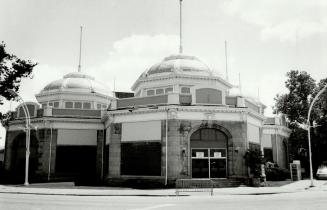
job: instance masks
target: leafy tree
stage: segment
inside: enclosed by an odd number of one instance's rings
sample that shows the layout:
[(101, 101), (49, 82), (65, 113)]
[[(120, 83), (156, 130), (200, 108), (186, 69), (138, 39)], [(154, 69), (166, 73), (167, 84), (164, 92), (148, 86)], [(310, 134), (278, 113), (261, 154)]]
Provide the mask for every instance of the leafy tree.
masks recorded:
[[(309, 168), (308, 163), (308, 147), (307, 130), (304, 128), (307, 123), (307, 117), (310, 104), (315, 96), (322, 88), (327, 83), (327, 79), (323, 79), (317, 85), (315, 81), (306, 71), (301, 71), (293, 70), (287, 73), (287, 80), (285, 85), (289, 91), (288, 93), (276, 96), (274, 110), (275, 113), (282, 113), (286, 115), (290, 124), (289, 127), (292, 131), (289, 140), (290, 152), (293, 159), (301, 160), (302, 164), (307, 169)], [(310, 120), (310, 125), (320, 125), (313, 128), (312, 136), (312, 150), (314, 167), (315, 169), (322, 160), (327, 160), (327, 155), (325, 151), (327, 150), (327, 144), (326, 140), (327, 134), (327, 94), (326, 92), (320, 96), (320, 97), (315, 104), (311, 113)]]
[[(9, 93), (8, 90), (11, 89), (17, 92), (19, 91), (20, 83), (22, 78), (32, 77), (32, 72), (33, 68), (38, 64), (32, 62), (29, 60), (23, 60), (12, 54), (7, 53), (5, 48), (6, 46), (3, 41), (0, 44), (0, 96), (4, 97), (5, 99), (9, 100), (14, 98), (14, 96)], [(0, 105), (3, 104), (3, 103), (0, 97)]]
[(280, 95), (277, 95), (275, 99), (276, 103), (274, 110), (275, 113), (282, 113), (286, 115), (292, 126), (296, 126), (293, 124), (305, 124), (307, 119), (307, 114), (309, 109), (310, 103), (310, 99), (312, 95), (312, 91), (314, 90), (316, 86), (315, 81), (308, 73), (304, 71), (300, 72), (296, 70), (293, 70), (287, 73), (288, 80), (284, 83), (287, 89), (288, 87), (289, 93)]

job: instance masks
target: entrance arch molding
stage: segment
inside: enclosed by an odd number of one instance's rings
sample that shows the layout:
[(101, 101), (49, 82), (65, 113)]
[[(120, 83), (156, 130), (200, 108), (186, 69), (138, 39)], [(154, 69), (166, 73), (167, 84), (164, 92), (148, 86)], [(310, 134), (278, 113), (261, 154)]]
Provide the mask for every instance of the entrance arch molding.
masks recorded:
[(227, 136), (227, 163), (228, 174), (230, 174), (229, 171), (230, 171), (229, 168), (231, 167), (233, 171), (233, 161), (230, 166), (228, 165), (229, 161), (230, 158), (228, 156), (230, 156), (232, 160), (233, 159), (233, 155), (231, 154), (229, 154), (229, 147), (233, 147), (233, 139), (231, 134), (228, 129), (220, 125), (215, 122), (208, 122), (204, 121), (204, 122), (199, 123), (191, 126), (191, 130), (190, 128), (187, 138), (188, 144), (188, 174), (190, 177), (192, 173), (191, 166), (192, 157), (191, 148), (191, 137), (194, 133), (200, 129), (215, 129), (220, 131)]

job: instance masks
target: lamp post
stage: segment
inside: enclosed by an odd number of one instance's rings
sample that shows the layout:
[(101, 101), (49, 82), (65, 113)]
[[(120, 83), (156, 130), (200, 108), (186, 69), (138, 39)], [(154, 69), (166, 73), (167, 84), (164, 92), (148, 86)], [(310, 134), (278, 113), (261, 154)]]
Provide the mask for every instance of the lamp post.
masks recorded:
[(313, 176), (312, 161), (312, 157), (311, 144), (310, 127), (311, 127), (310, 122), (310, 115), (314, 104), (321, 94), (326, 90), (327, 86), (327, 83), (318, 93), (314, 98), (310, 105), (307, 118), (308, 130), (308, 137), (309, 153), (309, 157), (310, 173), (310, 180), (311, 182), (310, 187), (312, 187), (314, 186), (313, 181)]
[(8, 91), (11, 95), (16, 97), (21, 101), (23, 105), (22, 106), (25, 116), (26, 122), (26, 151), (25, 168), (25, 180), (24, 185), (27, 186), (29, 185), (28, 179), (29, 165), (30, 146), (30, 115), (27, 107), (26, 104), (20, 95), (18, 95), (15, 91), (11, 90), (8, 90)]

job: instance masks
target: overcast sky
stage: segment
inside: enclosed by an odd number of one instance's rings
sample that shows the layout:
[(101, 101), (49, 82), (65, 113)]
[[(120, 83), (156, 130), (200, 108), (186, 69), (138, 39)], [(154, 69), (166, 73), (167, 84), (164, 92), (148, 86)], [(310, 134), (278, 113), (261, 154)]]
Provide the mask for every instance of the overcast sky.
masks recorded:
[[(94, 76), (97, 80), (106, 84), (113, 90), (114, 78), (116, 82), (116, 91), (129, 91), (132, 84), (144, 70), (167, 56), (178, 52), (179, 17), (179, 0), (67, 0), (63, 1), (39, 0), (0, 0), (0, 40), (6, 43), (8, 51), (22, 58), (38, 62), (34, 70), (34, 78), (23, 80), (20, 93), (26, 101), (35, 101), (34, 94), (38, 93), (46, 84), (70, 72), (77, 71), (79, 47), (79, 27), (83, 25), (82, 71)], [(273, 106), (276, 94), (285, 92), (284, 84), (286, 72), (292, 69), (305, 70), (317, 80), (326, 78), (327, 54), (327, 1), (322, 0), (183, 0), (183, 37), (184, 53), (196, 56), (224, 78), (225, 76), (224, 40), (228, 41), (228, 62), (230, 83), (237, 85), (239, 72), (241, 74), (242, 90), (245, 95), (257, 97), (259, 92), (260, 100), (267, 105), (266, 115), (272, 116), (271, 106)], [(6, 102), (0, 109), (3, 113), (15, 108), (17, 104)], [(5, 130), (0, 127), (0, 147), (4, 146)]]

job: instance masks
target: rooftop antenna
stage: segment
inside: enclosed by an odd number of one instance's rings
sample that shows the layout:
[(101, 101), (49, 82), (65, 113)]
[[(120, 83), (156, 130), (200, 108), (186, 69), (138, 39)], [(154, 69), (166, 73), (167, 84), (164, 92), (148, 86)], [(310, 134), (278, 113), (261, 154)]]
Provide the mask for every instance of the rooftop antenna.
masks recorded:
[(114, 87), (113, 89), (115, 93), (116, 91), (116, 77), (114, 77), (114, 82), (113, 80)]
[(183, 53), (182, 40), (182, 0), (178, 0), (180, 1), (180, 40), (179, 53), (182, 54)]
[(82, 26), (80, 26), (80, 46), (79, 55), (79, 59), (78, 72), (81, 72), (81, 57), (82, 43)]
[(257, 99), (260, 100), (260, 88), (258, 86), (257, 93)]
[(228, 66), (227, 51), (227, 42), (225, 39), (225, 61), (226, 75), (226, 81), (229, 81), (228, 74)]
[(239, 89), (240, 95), (242, 95), (242, 91), (241, 80), (241, 74), (239, 71)]

